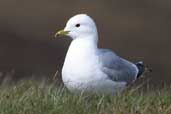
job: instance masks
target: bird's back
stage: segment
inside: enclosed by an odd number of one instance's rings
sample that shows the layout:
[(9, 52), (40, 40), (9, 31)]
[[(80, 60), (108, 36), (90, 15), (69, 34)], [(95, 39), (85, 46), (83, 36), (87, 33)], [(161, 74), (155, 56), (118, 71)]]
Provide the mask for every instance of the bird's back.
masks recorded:
[(132, 63), (118, 56), (113, 52), (111, 50), (105, 49), (99, 49), (98, 53), (100, 61), (102, 62), (103, 68), (102, 66), (102, 71), (107, 74), (108, 78), (109, 78), (114, 81), (119, 82), (123, 82), (130, 83), (136, 79), (138, 73), (138, 69), (135, 64)]

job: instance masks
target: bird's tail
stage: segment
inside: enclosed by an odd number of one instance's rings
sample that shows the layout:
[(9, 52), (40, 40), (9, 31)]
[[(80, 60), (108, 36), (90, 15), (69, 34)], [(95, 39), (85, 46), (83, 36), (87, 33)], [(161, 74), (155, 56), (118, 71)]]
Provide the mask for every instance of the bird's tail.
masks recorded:
[(146, 66), (144, 65), (143, 61), (139, 61), (141, 62), (138, 62), (135, 64), (137, 67), (139, 71), (137, 75), (137, 78), (141, 77), (144, 73), (151, 72), (152, 70)]

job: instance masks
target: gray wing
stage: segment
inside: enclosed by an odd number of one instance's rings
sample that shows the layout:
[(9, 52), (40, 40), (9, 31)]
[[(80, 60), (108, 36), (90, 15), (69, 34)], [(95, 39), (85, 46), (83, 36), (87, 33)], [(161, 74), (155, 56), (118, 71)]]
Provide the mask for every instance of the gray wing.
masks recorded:
[(99, 49), (98, 54), (100, 62), (102, 62), (102, 70), (111, 80), (121, 82), (126, 82), (128, 84), (135, 80), (137, 76), (138, 72), (138, 70), (136, 66), (132, 63), (126, 60), (121, 58), (111, 51), (107, 49)]

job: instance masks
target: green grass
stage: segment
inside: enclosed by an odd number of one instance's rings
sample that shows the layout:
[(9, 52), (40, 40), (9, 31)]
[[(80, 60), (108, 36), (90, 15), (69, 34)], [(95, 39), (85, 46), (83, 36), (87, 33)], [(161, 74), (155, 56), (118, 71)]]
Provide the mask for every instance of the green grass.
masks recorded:
[(64, 88), (56, 86), (52, 84), (46, 84), (46, 85), (38, 83), (34, 81), (24, 81), (14, 86), (0, 86), (0, 114), (171, 114), (171, 90), (167, 89), (152, 91), (144, 92), (140, 90), (132, 89), (120, 95), (112, 96), (87, 95), (82, 94), (80, 95), (75, 95), (69, 92)]

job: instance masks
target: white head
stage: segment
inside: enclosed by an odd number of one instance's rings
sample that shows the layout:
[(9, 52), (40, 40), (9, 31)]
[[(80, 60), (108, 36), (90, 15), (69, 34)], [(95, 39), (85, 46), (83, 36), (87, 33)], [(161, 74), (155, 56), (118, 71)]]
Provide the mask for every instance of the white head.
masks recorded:
[(70, 36), (73, 40), (79, 38), (94, 38), (93, 40), (97, 41), (98, 39), (97, 31), (95, 23), (92, 18), (85, 14), (79, 14), (77, 15), (76, 15), (70, 18), (67, 23), (64, 29), (65, 30), (62, 30), (58, 32), (57, 32), (55, 36), (60, 35)]

